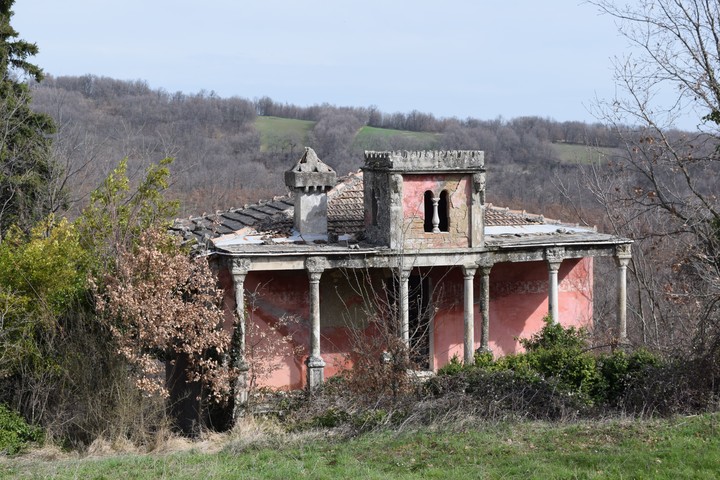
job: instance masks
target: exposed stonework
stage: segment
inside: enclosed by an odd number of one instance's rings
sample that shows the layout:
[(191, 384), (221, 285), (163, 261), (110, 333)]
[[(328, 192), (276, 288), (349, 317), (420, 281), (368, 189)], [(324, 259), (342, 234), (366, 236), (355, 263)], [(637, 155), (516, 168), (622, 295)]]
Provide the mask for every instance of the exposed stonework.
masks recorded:
[(328, 231), (327, 210), (327, 190), (335, 186), (336, 180), (336, 174), (334, 170), (320, 160), (313, 149), (306, 147), (303, 155), (291, 169), (285, 172), (285, 182), (288, 187), (294, 190), (294, 228), (302, 235), (312, 235), (326, 236)]
[[(366, 236), (372, 243), (388, 246), (392, 249), (457, 248), (483, 248), (483, 209), (485, 190), (484, 151), (411, 151), (379, 152), (369, 151), (365, 154), (366, 164), (364, 169), (366, 221)], [(424, 192), (431, 192), (427, 198)], [(439, 228), (441, 222), (445, 228)]]
[[(434, 312), (427, 326), (427, 366), (438, 369), (456, 355), (471, 363), (477, 348), (497, 354), (511, 353), (522, 347), (516, 339), (533, 333), (543, 326), (542, 318), (548, 310), (565, 324), (581, 325), (592, 317), (592, 256), (614, 256), (618, 264), (618, 298), (625, 298), (625, 271), (630, 258), (629, 240), (534, 215), (485, 204), (486, 180), (482, 151), (411, 152), (367, 152), (364, 171), (351, 174), (335, 186), (335, 174), (309, 149), (284, 178), (293, 195), (212, 215), (177, 222), (176, 227), (187, 239), (213, 237), (206, 243), (210, 257), (234, 259), (219, 264), (227, 301), (225, 329), (234, 330), (234, 350), (241, 350), (244, 339), (244, 290), (262, 293), (252, 320), (272, 334), (272, 325), (289, 329), (273, 335), (293, 334), (293, 354), (284, 354), (278, 372), (264, 384), (283, 388), (307, 386), (312, 391), (322, 384), (323, 380), (346, 368), (354, 336), (377, 334), (372, 304), (392, 301), (390, 308), (401, 322), (396, 334), (411, 346), (418, 345), (418, 308), (425, 302)], [(625, 319), (623, 307), (618, 312), (618, 336), (624, 337)], [(243, 374), (236, 383), (236, 403), (243, 403)], [(326, 222), (313, 224), (312, 214), (326, 209)], [(299, 319), (297, 324), (281, 325), (285, 316)], [(325, 238), (311, 237), (318, 232)]]
[(475, 150), (451, 150), (445, 151), (365, 151), (366, 167), (375, 170), (388, 170), (400, 172), (425, 173), (443, 171), (484, 171), (484, 152)]
[[(403, 203), (403, 221), (401, 225), (404, 238), (403, 244), (405, 248), (415, 249), (424, 248), (470, 248), (470, 193), (469, 176), (460, 174), (438, 175), (408, 175), (405, 179), (405, 185)], [(447, 192), (447, 213), (448, 219), (446, 231), (438, 232), (425, 232), (425, 214), (424, 195), (425, 191), (430, 191), (435, 198), (439, 198), (442, 192)]]

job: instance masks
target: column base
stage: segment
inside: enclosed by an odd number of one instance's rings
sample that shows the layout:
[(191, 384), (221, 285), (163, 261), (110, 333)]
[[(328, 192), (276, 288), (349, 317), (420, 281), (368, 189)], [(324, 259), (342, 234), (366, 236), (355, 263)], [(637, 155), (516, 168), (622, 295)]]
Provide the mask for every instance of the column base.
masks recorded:
[(322, 358), (317, 356), (311, 356), (306, 361), (308, 379), (307, 377), (308, 384), (308, 388), (310, 391), (314, 391), (322, 385), (324, 381), (324, 368), (326, 364)]
[(486, 347), (481, 346), (475, 350), (475, 355), (489, 355), (494, 358), (494, 356), (493, 352), (489, 347), (485, 346)]
[(243, 365), (239, 372), (235, 381), (233, 402), (234, 401), (232, 418), (234, 423), (235, 422), (244, 415), (249, 397), (248, 382), (248, 369), (247, 365)]

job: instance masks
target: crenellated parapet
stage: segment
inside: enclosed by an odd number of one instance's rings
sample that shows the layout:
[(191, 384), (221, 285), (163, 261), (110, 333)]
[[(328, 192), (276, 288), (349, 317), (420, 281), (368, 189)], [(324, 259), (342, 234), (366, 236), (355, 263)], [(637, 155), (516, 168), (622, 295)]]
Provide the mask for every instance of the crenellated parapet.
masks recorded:
[(443, 151), (365, 151), (366, 167), (378, 170), (387, 170), (419, 173), (444, 171), (484, 171), (484, 152), (477, 150), (447, 150)]

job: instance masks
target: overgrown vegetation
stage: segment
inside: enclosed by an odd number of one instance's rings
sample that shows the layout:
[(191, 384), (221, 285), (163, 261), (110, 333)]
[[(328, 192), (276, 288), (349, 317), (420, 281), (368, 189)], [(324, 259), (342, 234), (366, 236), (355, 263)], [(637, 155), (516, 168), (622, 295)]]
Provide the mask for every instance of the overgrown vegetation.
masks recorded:
[(467, 425), (454, 428), (437, 428), (409, 429), (400, 433), (381, 432), (343, 441), (316, 434), (297, 435), (279, 432), (268, 422), (248, 422), (233, 436), (219, 441), (220, 452), (205, 451), (207, 444), (194, 445), (173, 453), (80, 458), (48, 457), (16, 458), (0, 462), (0, 475), (4, 478), (113, 478), (120, 471), (132, 478), (282, 478), (361, 478), (374, 479), (397, 478), (506, 478), (529, 479), (565, 478), (607, 479), (646, 478), (674, 480), (680, 478), (715, 478), (720, 467), (720, 438), (717, 434), (720, 419), (715, 415), (701, 415), (660, 420), (585, 422), (570, 424), (552, 424), (537, 422)]
[[(150, 90), (143, 81), (129, 82), (91, 76), (46, 78), (28, 59), (38, 48), (20, 39), (10, 25), (12, 1), (0, 1), (0, 119), (5, 134), (0, 142), (0, 451), (15, 453), (44, 438), (68, 448), (83, 449), (97, 441), (152, 447), (168, 436), (173, 424), (166, 411), (197, 395), (222, 402), (229, 394), (228, 336), (220, 328), (223, 319), (218, 292), (205, 260), (194, 259), (161, 232), (172, 215), (235, 206), (280, 192), (281, 175), (308, 141), (340, 174), (359, 167), (362, 149), (481, 149), (487, 152), (490, 175), (490, 200), (561, 217), (566, 210), (638, 242), (632, 266), (630, 340), (640, 348), (595, 349), (587, 332), (548, 323), (539, 334), (521, 341), (525, 352), (496, 359), (479, 352), (472, 366), (453, 361), (427, 383), (407, 373), (417, 367), (401, 336), (427, 335), (428, 320), (403, 333), (392, 302), (367, 314), (378, 335), (365, 335), (355, 344), (354, 370), (331, 380), (315, 395), (268, 392), (267, 415), (278, 419), (277, 430), (298, 432), (329, 428), (342, 436), (386, 428), (403, 431), (429, 425), (447, 428), (512, 419), (562, 420), (620, 415), (650, 416), (705, 412), (717, 409), (720, 347), (720, 268), (717, 195), (719, 106), (716, 55), (693, 55), (705, 49), (719, 9), (713, 2), (657, 0), (663, 10), (619, 10), (603, 0), (597, 2), (608, 12), (634, 25), (659, 27), (650, 37), (628, 35), (649, 53), (639, 64), (619, 65), (630, 100), (611, 104), (615, 112), (629, 113), (641, 127), (627, 127), (624, 117), (612, 118), (611, 127), (530, 117), (508, 120), (442, 119), (420, 112), (386, 114), (372, 107), (294, 106), (262, 99), (220, 98), (211, 93), (184, 94)], [(430, 475), (452, 471), (444, 462), (467, 450), (446, 437), (420, 438), (418, 450), (428, 455), (427, 464), (419, 463), (392, 440), (378, 442), (398, 454), (370, 453), (385, 460), (383, 474), (403, 475), (408, 469)], [(655, 119), (649, 102), (663, 71), (679, 87), (680, 99), (669, 111), (669, 121), (687, 101), (707, 114), (697, 135), (689, 135)], [(195, 389), (181, 392), (168, 404), (165, 366), (174, 364)], [(278, 347), (262, 343), (264, 332), (250, 332), (250, 346), (259, 357)], [(604, 331), (603, 292), (595, 292), (596, 331)], [(717, 444), (704, 423), (693, 432), (705, 447)], [(331, 444), (339, 453), (327, 465), (347, 464), (355, 453)], [(179, 172), (173, 185), (168, 178), (172, 156), (178, 156)], [(600, 151), (578, 156), (578, 145), (600, 145)], [(522, 454), (509, 448), (489, 451), (507, 456)], [(193, 434), (205, 419), (195, 410)], [(645, 463), (637, 471), (651, 476), (656, 472)], [(265, 374), (260, 366), (251, 365), (252, 378)], [(442, 458), (434, 453), (438, 444), (449, 446)], [(524, 445), (532, 452), (533, 442), (550, 441), (542, 435)], [(584, 194), (580, 184), (589, 185), (593, 197)], [(488, 460), (472, 449), (473, 461)], [(275, 454), (264, 451), (263, 464)]]
[[(265, 410), (275, 413), (286, 428), (293, 431), (315, 428), (331, 428), (346, 435), (375, 430), (417, 428), (426, 425), (442, 425), (448, 428), (467, 422), (489, 422), (527, 420), (558, 421), (605, 418), (615, 416), (648, 417), (698, 413), (718, 408), (718, 393), (714, 374), (703, 364), (688, 362), (683, 358), (663, 358), (643, 348), (628, 351), (618, 348), (612, 351), (598, 352), (590, 347), (588, 332), (572, 327), (564, 327), (548, 320), (542, 330), (530, 338), (521, 340), (524, 352), (494, 359), (490, 353), (477, 351), (474, 364), (464, 365), (456, 358), (439, 370), (437, 376), (428, 380), (414, 379), (409, 370), (393, 371), (393, 364), (369, 349), (360, 368), (329, 380), (320, 392), (310, 395), (302, 392), (267, 395)], [(390, 382), (396, 376), (402, 376), (404, 381)]]
[(20, 452), (26, 449), (30, 443), (40, 443), (43, 439), (43, 431), (38, 427), (29, 425), (20, 414), (10, 409), (5, 404), (0, 404), (0, 454), (7, 454), (12, 455)]

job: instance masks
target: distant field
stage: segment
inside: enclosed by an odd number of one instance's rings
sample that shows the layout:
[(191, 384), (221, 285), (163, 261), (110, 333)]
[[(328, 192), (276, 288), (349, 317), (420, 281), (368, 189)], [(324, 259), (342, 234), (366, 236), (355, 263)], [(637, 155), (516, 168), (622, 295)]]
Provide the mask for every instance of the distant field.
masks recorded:
[(269, 116), (258, 116), (255, 121), (255, 128), (259, 131), (261, 138), (261, 151), (266, 151), (272, 148), (277, 148), (282, 149), (284, 145), (289, 142), (293, 142), (302, 146), (306, 146), (308, 133), (312, 130), (316, 122), (304, 120), (289, 119)]
[(551, 145), (561, 161), (569, 163), (583, 163), (583, 164), (596, 162), (600, 160), (605, 160), (617, 154), (620, 150), (613, 148), (604, 148), (584, 146), (584, 145), (560, 143), (554, 143)]
[[(290, 119), (268, 116), (258, 116), (255, 121), (255, 126), (261, 137), (261, 151), (267, 151), (271, 149), (284, 149), (291, 143), (296, 146), (308, 146), (308, 135), (315, 125), (314, 121)], [(353, 147), (364, 150), (383, 150), (397, 148), (393, 144), (394, 139), (407, 140), (408, 148), (415, 149), (432, 149), (437, 147), (441, 134), (428, 132), (418, 132), (363, 126), (357, 133), (353, 142)], [(576, 144), (555, 143), (550, 146), (556, 153), (561, 161), (569, 163), (580, 163), (584, 164), (606, 159), (618, 153), (618, 149), (590, 147)]]
[(399, 138), (411, 140), (413, 144), (417, 143), (419, 148), (433, 148), (441, 134), (426, 132), (416, 132), (364, 126), (360, 130), (356, 136), (354, 142), (354, 146), (358, 148), (365, 149), (385, 148), (384, 146), (390, 138)]
[(660, 420), (633, 420), (550, 424), (539, 422), (486, 424), (450, 429), (429, 429), (399, 433), (390, 432), (372, 433), (341, 441), (320, 438), (318, 434), (304, 440), (266, 440), (256, 447), (244, 441), (242, 434), (235, 439), (226, 437), (219, 453), (205, 453), (195, 450), (163, 455), (126, 455), (101, 458), (39, 460), (31, 455), (0, 459), (0, 478), (129, 478), (142, 479), (171, 478), (176, 479), (217, 478), (287, 479), (354, 478), (364, 479), (465, 478), (549, 479), (553, 478), (620, 479), (642, 478), (646, 479), (717, 478), (720, 471), (720, 416), (711, 414)]
[[(261, 137), (261, 151), (266, 151), (273, 148), (282, 149), (290, 142), (302, 146), (308, 146), (308, 135), (315, 125), (313, 121), (290, 119), (268, 116), (258, 116), (255, 121), (255, 126)], [(353, 146), (360, 149), (386, 149), (392, 139), (406, 139), (414, 148), (423, 149), (430, 149), (435, 147), (440, 134), (425, 132), (416, 132), (363, 126), (358, 132), (353, 142)]]

